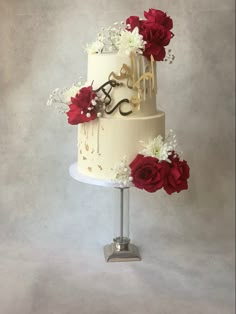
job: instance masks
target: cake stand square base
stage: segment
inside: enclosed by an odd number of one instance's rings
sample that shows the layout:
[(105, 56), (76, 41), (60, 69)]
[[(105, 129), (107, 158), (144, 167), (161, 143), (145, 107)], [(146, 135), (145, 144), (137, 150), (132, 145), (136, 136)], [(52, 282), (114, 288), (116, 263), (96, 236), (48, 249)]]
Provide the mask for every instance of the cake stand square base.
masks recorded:
[(129, 244), (127, 249), (125, 250), (117, 250), (117, 249), (113, 242), (112, 244), (111, 244), (104, 246), (104, 254), (106, 262), (120, 262), (137, 261), (141, 261), (141, 257), (140, 257), (138, 249), (135, 245), (131, 244)]

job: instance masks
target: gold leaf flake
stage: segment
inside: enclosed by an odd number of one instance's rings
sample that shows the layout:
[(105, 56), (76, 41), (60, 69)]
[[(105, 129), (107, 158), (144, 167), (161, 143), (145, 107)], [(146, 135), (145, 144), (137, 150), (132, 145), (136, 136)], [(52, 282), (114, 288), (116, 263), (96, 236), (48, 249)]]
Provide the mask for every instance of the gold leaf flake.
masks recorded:
[(83, 160), (87, 160), (88, 159), (84, 156), (83, 155)]
[(85, 144), (85, 147), (86, 151), (89, 151), (89, 145), (87, 144)]
[(98, 167), (100, 170), (104, 170), (103, 169), (101, 165), (98, 165)]
[(89, 172), (92, 172), (92, 168), (90, 167), (88, 167)]

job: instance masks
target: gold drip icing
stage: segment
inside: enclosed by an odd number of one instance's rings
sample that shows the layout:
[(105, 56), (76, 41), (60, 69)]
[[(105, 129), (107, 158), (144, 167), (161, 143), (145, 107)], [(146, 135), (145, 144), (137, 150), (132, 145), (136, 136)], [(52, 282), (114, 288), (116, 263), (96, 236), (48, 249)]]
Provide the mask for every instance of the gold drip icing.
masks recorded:
[[(126, 85), (130, 88), (136, 90), (138, 95), (136, 96), (132, 96), (130, 100), (131, 105), (137, 110), (140, 110), (140, 105), (143, 100), (145, 100), (149, 91), (149, 96), (156, 92), (155, 83), (154, 60), (153, 56), (151, 54), (150, 63), (146, 64), (143, 58), (141, 67), (139, 59), (136, 59), (134, 53), (130, 53), (131, 64), (130, 68), (127, 64), (123, 64), (120, 70), (118, 75), (112, 71), (109, 76), (109, 79), (114, 79), (119, 81), (126, 80)], [(145, 72), (140, 76), (140, 66)]]

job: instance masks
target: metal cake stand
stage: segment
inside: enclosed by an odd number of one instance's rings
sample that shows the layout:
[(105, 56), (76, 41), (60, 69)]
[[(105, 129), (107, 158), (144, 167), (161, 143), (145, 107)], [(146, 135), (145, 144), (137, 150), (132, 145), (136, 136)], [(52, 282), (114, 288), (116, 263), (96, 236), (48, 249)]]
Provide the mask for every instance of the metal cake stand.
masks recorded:
[(70, 176), (77, 181), (93, 185), (115, 188), (115, 189), (119, 190), (119, 230), (119, 234), (114, 238), (112, 243), (104, 246), (104, 254), (106, 262), (119, 262), (136, 261), (140, 261), (141, 259), (138, 249), (135, 245), (130, 242), (129, 233), (129, 191), (132, 184), (130, 184), (121, 187), (118, 183), (110, 180), (106, 180), (98, 179), (81, 174), (78, 170), (77, 161), (70, 166), (69, 171)]

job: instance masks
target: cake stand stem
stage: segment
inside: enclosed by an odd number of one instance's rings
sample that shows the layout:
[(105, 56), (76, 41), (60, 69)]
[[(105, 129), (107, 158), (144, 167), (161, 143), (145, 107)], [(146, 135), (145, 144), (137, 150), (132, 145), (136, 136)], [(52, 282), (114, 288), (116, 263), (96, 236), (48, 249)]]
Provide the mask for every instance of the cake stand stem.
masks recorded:
[(138, 250), (136, 246), (130, 243), (129, 234), (129, 187), (119, 187), (120, 193), (120, 198), (119, 229), (116, 231), (120, 234), (113, 239), (113, 243), (105, 246), (104, 251), (105, 258), (107, 262), (130, 261), (140, 261), (141, 259)]
[(124, 221), (124, 189), (122, 188), (120, 188), (120, 239), (123, 239), (123, 235)]

